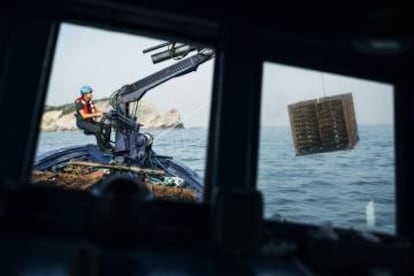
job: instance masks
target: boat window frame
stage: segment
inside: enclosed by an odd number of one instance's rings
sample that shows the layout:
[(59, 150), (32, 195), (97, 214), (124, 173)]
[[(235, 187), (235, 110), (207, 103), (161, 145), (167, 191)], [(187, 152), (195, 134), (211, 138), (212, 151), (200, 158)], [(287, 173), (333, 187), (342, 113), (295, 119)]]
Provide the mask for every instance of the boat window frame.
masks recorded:
[[(255, 189), (256, 182), (258, 143), (257, 138), (260, 110), (260, 85), (256, 81), (261, 78), (261, 72), (257, 65), (266, 62), (274, 62), (298, 67), (390, 83), (395, 87), (394, 97), (396, 158), (396, 223), (397, 235), (405, 235), (413, 240), (413, 227), (408, 211), (412, 209), (414, 201), (410, 199), (413, 189), (410, 185), (414, 179), (409, 166), (414, 146), (409, 144), (414, 136), (408, 132), (412, 121), (412, 107), (413, 97), (411, 92), (414, 86), (408, 72), (413, 62), (405, 61), (398, 66), (392, 66), (399, 58), (364, 56), (335, 42), (321, 41), (315, 45), (318, 38), (304, 38), (300, 40), (281, 34), (276, 38), (259, 30), (247, 32), (243, 31), (233, 32), (237, 26), (227, 22), (225, 30), (206, 24), (204, 31), (194, 32), (190, 27), (179, 30), (179, 24), (168, 25), (175, 20), (167, 17), (155, 27), (151, 25), (154, 20), (147, 17), (141, 20), (128, 14), (123, 21), (106, 21), (105, 10), (98, 10), (93, 13), (86, 12), (77, 17), (69, 11), (80, 7), (73, 6), (66, 9), (59, 17), (31, 18), (24, 22), (34, 23), (37, 29), (32, 35), (38, 36), (31, 48), (30, 54), (39, 54), (39, 58), (26, 70), (34, 76), (19, 76), (19, 70), (25, 63), (24, 57), (18, 55), (23, 52), (23, 42), (33, 29), (21, 23), (15, 25), (20, 27), (8, 48), (7, 64), (11, 67), (2, 75), (0, 107), (3, 115), (12, 110), (6, 104), (13, 97), (5, 92), (12, 90), (12, 79), (20, 79), (23, 84), (19, 90), (27, 88), (27, 103), (23, 106), (32, 118), (24, 117), (19, 121), (20, 125), (15, 130), (10, 123), (4, 129), (6, 133), (10, 132), (21, 138), (10, 142), (10, 147), (22, 147), (16, 152), (24, 158), (7, 164), (3, 161), (0, 167), (3, 172), (3, 187), (17, 188), (28, 180), (33, 162), (39, 129), (40, 117), (47, 89), (47, 81), (50, 76), (50, 66), (56, 40), (56, 24), (66, 22), (136, 34), (140, 32), (153, 34), (157, 37), (195, 40), (210, 45), (218, 51), (219, 58), (215, 66), (208, 144), (208, 156), (206, 174), (207, 203), (210, 201), (216, 187)], [(246, 141), (250, 142), (243, 151), (241, 160), (234, 166), (226, 165), (227, 158), (233, 151), (225, 148), (232, 145), (227, 137), (231, 132), (228, 128), (229, 123), (225, 117), (231, 112), (225, 110), (230, 104), (229, 98), (224, 91), (242, 87), (237, 81), (245, 74), (240, 71), (234, 75), (231, 69), (236, 69), (233, 63), (239, 56), (231, 51), (247, 38), (251, 38), (251, 43), (245, 44), (239, 54), (247, 49), (254, 53), (253, 57), (243, 61), (247, 65), (250, 61), (259, 73), (242, 81), (248, 86), (241, 95), (246, 96), (242, 106), (247, 108), (245, 119), (248, 126), (241, 132), (249, 136)], [(223, 183), (232, 180), (231, 173), (225, 172), (228, 167), (232, 173), (248, 168), (232, 185)], [(11, 140), (8, 135), (3, 141)], [(13, 153), (10, 149), (5, 153)], [(24, 129), (28, 124), (30, 129)]]

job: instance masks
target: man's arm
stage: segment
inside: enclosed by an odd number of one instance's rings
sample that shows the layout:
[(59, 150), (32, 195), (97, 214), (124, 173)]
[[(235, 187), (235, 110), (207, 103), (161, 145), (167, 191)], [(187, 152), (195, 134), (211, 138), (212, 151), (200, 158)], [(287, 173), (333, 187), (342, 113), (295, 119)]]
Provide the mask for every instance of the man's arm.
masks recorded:
[(76, 104), (76, 109), (79, 113), (83, 119), (88, 119), (92, 118), (101, 117), (102, 115), (102, 113), (98, 111), (93, 113), (88, 114), (86, 113), (85, 112), (83, 108), (84, 108), (85, 104), (80, 101), (79, 100)]
[(79, 110), (79, 112), (83, 119), (87, 119), (91, 118), (100, 117), (102, 116), (102, 113), (101, 112), (97, 112), (88, 114), (85, 113), (83, 109)]

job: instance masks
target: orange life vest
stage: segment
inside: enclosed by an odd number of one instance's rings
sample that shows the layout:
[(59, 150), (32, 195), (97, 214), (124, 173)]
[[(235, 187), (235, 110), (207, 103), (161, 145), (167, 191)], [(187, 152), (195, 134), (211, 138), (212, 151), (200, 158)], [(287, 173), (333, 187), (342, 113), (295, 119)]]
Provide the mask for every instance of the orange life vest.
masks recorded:
[[(92, 99), (88, 102), (84, 101), (86, 100), (81, 96), (76, 101), (76, 103), (81, 103), (83, 104), (83, 108), (84, 114), (89, 114), (94, 113), (96, 112), (96, 108), (95, 104)], [(79, 110), (76, 110), (78, 114), (79, 117), (82, 118), (78, 111)], [(86, 102), (87, 103), (85, 105), (84, 102)], [(87, 120), (89, 120), (88, 118)]]

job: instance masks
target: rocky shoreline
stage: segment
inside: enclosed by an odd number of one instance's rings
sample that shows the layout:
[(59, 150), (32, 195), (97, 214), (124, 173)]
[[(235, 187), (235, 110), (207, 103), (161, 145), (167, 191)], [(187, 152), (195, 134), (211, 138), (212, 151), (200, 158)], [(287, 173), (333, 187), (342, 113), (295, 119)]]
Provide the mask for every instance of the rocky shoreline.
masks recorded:
[[(178, 128), (185, 128), (181, 120), (179, 112), (173, 109), (168, 111), (158, 111), (156, 107), (152, 104), (147, 102), (141, 101), (138, 106), (138, 110), (137, 115), (141, 124), (143, 124), (143, 128), (169, 128), (173, 127)], [(74, 114), (75, 112), (74, 104), (67, 104), (59, 106), (46, 106), (45, 110), (42, 117), (41, 128), (41, 132), (75, 131), (80, 129), (76, 127)], [(108, 99), (95, 100), (96, 107), (103, 112), (109, 111), (110, 107), (108, 103)]]

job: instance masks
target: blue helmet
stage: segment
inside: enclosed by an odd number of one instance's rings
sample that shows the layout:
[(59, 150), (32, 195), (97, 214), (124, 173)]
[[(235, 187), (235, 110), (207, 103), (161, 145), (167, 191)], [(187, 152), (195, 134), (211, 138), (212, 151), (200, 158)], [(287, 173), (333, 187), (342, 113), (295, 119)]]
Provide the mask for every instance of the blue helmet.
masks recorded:
[(88, 93), (94, 92), (93, 91), (92, 87), (88, 85), (85, 85), (81, 87), (80, 90), (81, 95)]

